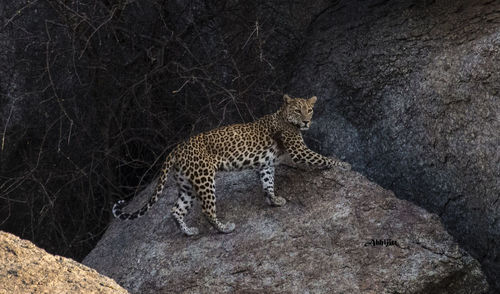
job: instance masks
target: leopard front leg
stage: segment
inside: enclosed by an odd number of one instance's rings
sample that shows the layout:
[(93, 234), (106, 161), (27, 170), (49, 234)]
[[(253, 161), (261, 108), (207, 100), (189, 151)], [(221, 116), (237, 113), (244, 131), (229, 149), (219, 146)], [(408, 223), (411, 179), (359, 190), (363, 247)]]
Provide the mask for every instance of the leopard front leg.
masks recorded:
[(342, 169), (340, 170), (348, 171), (352, 169), (351, 165), (347, 162), (342, 161), (327, 157), (326, 159), (328, 160), (327, 163), (327, 167), (329, 168), (336, 167)]
[(301, 164), (313, 168), (328, 168), (337, 167), (344, 170), (350, 170), (351, 166), (349, 163), (338, 160), (324, 156), (313, 151), (308, 148), (305, 144), (302, 138), (299, 134), (287, 133), (283, 138), (283, 142), (287, 152), (292, 160), (296, 164)]
[(215, 182), (215, 168), (206, 167), (202, 167), (199, 172), (200, 176), (196, 177), (192, 179), (193, 186), (198, 196), (201, 201), (203, 214), (207, 217), (208, 221), (221, 233), (228, 233), (232, 232), (235, 228), (235, 223), (228, 223), (224, 224), (217, 219), (216, 212)]
[(274, 192), (274, 176), (275, 170), (274, 166), (265, 166), (259, 170), (259, 173), (262, 185), (266, 195), (270, 201), (272, 205), (277, 206), (281, 206), (285, 204), (286, 203), (286, 199), (282, 197), (276, 196)]
[(351, 165), (349, 163), (338, 160), (324, 156), (313, 151), (304, 146), (305, 147), (298, 150), (294, 151), (290, 154), (293, 161), (298, 164), (303, 164), (309, 167), (314, 168), (331, 168), (336, 167), (341, 169), (347, 171), (351, 169)]

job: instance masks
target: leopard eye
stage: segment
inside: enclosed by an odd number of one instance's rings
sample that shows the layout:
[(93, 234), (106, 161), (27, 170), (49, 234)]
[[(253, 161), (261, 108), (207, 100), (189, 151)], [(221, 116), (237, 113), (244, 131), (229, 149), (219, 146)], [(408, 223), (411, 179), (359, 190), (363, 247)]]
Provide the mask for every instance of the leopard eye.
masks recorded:
[(313, 111), (313, 109), (309, 109), (308, 112), (308, 113), (312, 113)]
[(300, 109), (296, 109), (294, 112), (298, 114), (301, 114), (301, 110)]

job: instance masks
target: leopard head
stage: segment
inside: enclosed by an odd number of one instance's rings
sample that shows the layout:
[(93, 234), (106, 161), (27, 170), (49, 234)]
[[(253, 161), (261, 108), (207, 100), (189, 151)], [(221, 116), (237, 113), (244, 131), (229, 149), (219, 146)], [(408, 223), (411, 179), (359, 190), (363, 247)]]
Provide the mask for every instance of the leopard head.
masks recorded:
[(292, 98), (288, 95), (286, 93), (283, 97), (284, 101), (283, 113), (286, 121), (290, 123), (295, 126), (301, 130), (308, 130), (310, 126), (313, 113), (313, 109), (314, 105), (317, 100), (316, 95), (308, 99), (300, 98)]

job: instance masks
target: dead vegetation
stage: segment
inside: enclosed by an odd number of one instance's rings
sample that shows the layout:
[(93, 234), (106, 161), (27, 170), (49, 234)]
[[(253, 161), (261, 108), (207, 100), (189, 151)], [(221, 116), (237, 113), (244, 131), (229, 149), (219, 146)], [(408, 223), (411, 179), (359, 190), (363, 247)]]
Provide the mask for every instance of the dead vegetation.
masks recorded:
[(296, 5), (287, 1), (181, 1), (36, 0), (32, 1), (11, 1), (0, 5), (4, 16), (0, 24), (0, 130), (1, 140), (0, 163), (0, 228), (32, 241), (51, 252), (80, 259), (92, 248), (105, 229), (111, 216), (110, 209), (114, 201), (132, 196), (153, 178), (165, 153), (177, 142), (199, 131), (236, 121), (248, 121), (274, 109), (293, 65), (289, 57), (301, 46), (302, 32), (292, 28), (297, 25), (297, 17), (292, 14)]

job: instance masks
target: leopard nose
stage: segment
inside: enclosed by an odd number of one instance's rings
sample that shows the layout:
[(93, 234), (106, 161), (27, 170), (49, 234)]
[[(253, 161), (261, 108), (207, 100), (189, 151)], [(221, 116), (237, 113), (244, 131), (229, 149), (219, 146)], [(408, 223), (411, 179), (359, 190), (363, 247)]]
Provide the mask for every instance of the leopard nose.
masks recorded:
[(304, 124), (307, 125), (309, 124), (309, 121), (303, 121)]

